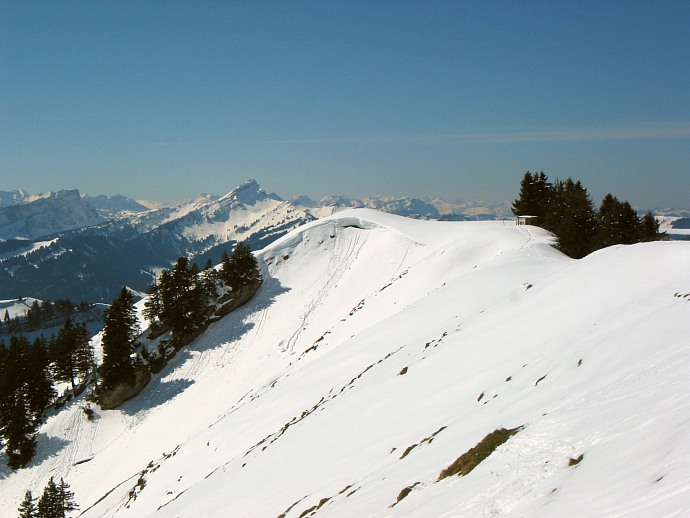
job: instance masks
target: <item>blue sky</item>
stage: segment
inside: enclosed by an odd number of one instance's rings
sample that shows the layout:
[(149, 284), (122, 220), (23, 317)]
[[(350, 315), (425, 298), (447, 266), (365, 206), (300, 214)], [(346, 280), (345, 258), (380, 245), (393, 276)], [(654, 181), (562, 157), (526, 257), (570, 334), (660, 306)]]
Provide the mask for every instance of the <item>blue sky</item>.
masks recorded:
[(286, 197), (304, 193), (316, 198), (327, 194), (437, 196), (449, 199), (513, 200), (524, 172), (542, 170), (552, 179), (572, 176), (588, 187), (597, 205), (608, 191), (640, 207), (690, 206), (690, 3), (686, 1), (384, 1), (228, 1), (0, 2), (0, 190), (23, 188), (33, 193), (72, 187), (89, 194), (116, 194), (162, 201), (183, 200), (202, 192), (224, 193), (248, 178), (256, 178), (264, 188)]

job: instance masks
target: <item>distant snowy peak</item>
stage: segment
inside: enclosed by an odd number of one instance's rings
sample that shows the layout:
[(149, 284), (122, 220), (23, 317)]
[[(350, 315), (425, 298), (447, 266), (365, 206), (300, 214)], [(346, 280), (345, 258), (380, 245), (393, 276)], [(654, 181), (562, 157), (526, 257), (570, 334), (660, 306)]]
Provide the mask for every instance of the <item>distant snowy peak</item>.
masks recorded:
[(122, 232), (129, 233), (131, 237), (138, 235), (166, 233), (170, 239), (186, 241), (185, 248), (190, 255), (202, 253), (209, 248), (233, 240), (247, 239), (257, 231), (262, 234), (270, 234), (272, 228), (278, 228), (282, 232), (311, 220), (313, 216), (276, 196), (263, 190), (255, 180), (249, 180), (222, 196), (210, 194), (202, 194), (192, 200), (173, 207), (166, 207), (141, 213), (120, 214), (118, 218), (108, 223), (107, 227), (118, 234)]
[(29, 202), (0, 208), (0, 239), (36, 239), (44, 236), (100, 223), (104, 220), (92, 206), (82, 198), (78, 190), (63, 190), (53, 193), (49, 193)]
[(85, 195), (83, 199), (96, 209), (99, 214), (108, 219), (115, 217), (120, 213), (125, 212), (142, 212), (150, 210), (147, 206), (137, 201), (122, 195), (117, 194), (110, 197), (103, 195), (91, 196)]
[(18, 190), (8, 191), (0, 191), (0, 207), (5, 207), (18, 204), (24, 203), (30, 196), (27, 192), (22, 189)]
[(481, 201), (462, 202), (458, 201), (448, 201), (437, 198), (418, 198), (387, 196), (381, 195), (358, 198), (337, 195), (324, 196), (320, 201), (316, 202), (307, 196), (300, 196), (293, 199), (292, 203), (307, 210), (317, 217), (325, 217), (343, 210), (355, 208), (369, 208), (398, 215), (420, 219), (451, 219), (490, 220), (503, 219), (512, 217), (509, 202), (498, 204), (493, 204)]
[(235, 204), (240, 205), (250, 206), (254, 205), (258, 202), (270, 199), (277, 201), (284, 201), (280, 197), (274, 194), (269, 194), (260, 187), (257, 181), (253, 179), (249, 179), (218, 200), (220, 201), (228, 201)]

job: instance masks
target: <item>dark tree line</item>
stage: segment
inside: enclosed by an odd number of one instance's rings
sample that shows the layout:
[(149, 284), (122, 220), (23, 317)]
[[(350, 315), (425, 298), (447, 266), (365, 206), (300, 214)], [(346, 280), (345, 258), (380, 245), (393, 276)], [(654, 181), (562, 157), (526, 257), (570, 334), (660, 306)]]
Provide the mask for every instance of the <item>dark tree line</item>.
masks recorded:
[(24, 317), (17, 316), (10, 318), (8, 310), (5, 311), (3, 320), (4, 326), (0, 326), (0, 331), (10, 334), (33, 331), (53, 325), (59, 325), (65, 318), (73, 316), (80, 313), (87, 313), (94, 307), (93, 304), (83, 301), (77, 304), (68, 299), (59, 299), (54, 301), (40, 301), (34, 300), (32, 304), (27, 310)]
[(85, 379), (93, 369), (93, 351), (90, 341), (90, 335), (84, 324), (74, 325), (68, 317), (57, 334), (49, 339), (40, 336), (31, 343), (22, 335), (10, 337), (8, 346), (0, 340), (0, 436), (5, 443), (9, 468), (16, 469), (24, 466), (32, 459), (35, 449), (35, 440), (36, 432), (44, 411), (53, 401), (56, 395), (54, 384), (58, 382), (69, 382), (74, 390), (78, 379)]
[[(221, 269), (217, 272), (209, 261), (203, 271), (185, 257), (180, 257), (171, 270), (164, 270), (158, 279), (153, 282), (149, 290), (149, 296), (142, 314), (149, 320), (152, 333), (159, 335), (169, 329), (172, 333), (172, 345), (175, 349), (207, 325), (209, 316), (220, 299), (218, 284), (226, 284), (233, 293), (260, 278), (257, 263), (249, 247), (242, 243), (238, 243), (230, 256), (225, 252)], [(103, 349), (103, 361), (98, 370), (98, 393), (102, 394), (122, 385), (134, 386), (138, 368), (143, 362), (137, 353), (139, 328), (132, 295), (124, 286), (118, 297), (106, 312), (102, 343)], [(143, 348), (140, 353), (150, 365), (159, 359)], [(165, 360), (166, 352), (164, 348), (159, 350), (160, 356)]]
[(665, 235), (659, 231), (659, 223), (650, 212), (640, 218), (627, 201), (620, 202), (612, 193), (606, 195), (598, 211), (596, 211), (586, 188), (578, 181), (574, 181), (570, 178), (551, 183), (543, 172), (533, 175), (528, 171), (521, 180), (519, 197), (513, 203), (512, 210), (515, 215), (529, 215), (537, 217), (538, 225), (555, 234), (558, 239), (559, 249), (569, 256), (575, 258), (581, 258), (595, 250), (616, 244), (626, 244), (663, 239)]
[[(105, 314), (102, 341), (103, 360), (97, 370), (89, 333), (85, 324), (75, 324), (67, 317), (58, 333), (47, 340), (42, 335), (31, 343), (23, 335), (11, 336), (7, 346), (0, 340), (0, 436), (5, 443), (9, 467), (13, 469), (24, 467), (34, 455), (36, 444), (36, 433), (44, 412), (57, 396), (54, 385), (59, 382), (69, 383), (75, 393), (79, 381), (86, 381), (91, 375), (97, 383), (96, 396), (122, 385), (134, 386), (141, 360), (136, 352), (140, 330), (132, 293), (124, 286)], [(172, 330), (174, 340), (180, 340), (207, 325), (210, 311), (222, 298), (218, 293), (218, 284), (227, 286), (231, 296), (246, 286), (260, 279), (257, 263), (248, 246), (239, 242), (231, 255), (224, 254), (222, 267), (218, 272), (208, 264), (203, 272), (185, 257), (179, 259), (170, 271), (164, 271), (158, 282), (153, 285), (144, 313), (154, 326)]]
[(27, 490), (18, 510), (19, 514), (19, 518), (66, 518), (68, 513), (79, 509), (79, 505), (75, 502), (73, 493), (70, 489), (70, 486), (61, 478), (57, 484), (52, 476), (39, 499), (34, 498), (30, 490)]
[(164, 270), (158, 279), (154, 281), (149, 290), (149, 298), (145, 305), (144, 315), (151, 323), (153, 329), (157, 331), (171, 329), (174, 342), (204, 327), (207, 323), (207, 319), (213, 307), (218, 301), (219, 296), (217, 288), (218, 281), (228, 286), (232, 292), (237, 292), (243, 287), (258, 280), (260, 276), (257, 263), (248, 245), (238, 242), (231, 255), (223, 253), (221, 269), (217, 272), (208, 262), (203, 272), (185, 257), (180, 257), (170, 271)]

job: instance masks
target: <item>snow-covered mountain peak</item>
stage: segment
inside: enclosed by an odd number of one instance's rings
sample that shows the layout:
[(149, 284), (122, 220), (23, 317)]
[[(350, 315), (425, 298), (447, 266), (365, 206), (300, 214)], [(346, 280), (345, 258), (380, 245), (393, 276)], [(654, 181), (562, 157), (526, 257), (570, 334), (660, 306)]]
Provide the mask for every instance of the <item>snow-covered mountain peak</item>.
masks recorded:
[(0, 239), (34, 239), (59, 232), (97, 224), (104, 220), (90, 204), (83, 199), (78, 190), (74, 189), (47, 193), (38, 197), (32, 201), (0, 208)]
[(0, 207), (4, 207), (17, 204), (24, 203), (26, 199), (30, 196), (24, 189), (18, 189), (20, 190), (6, 191), (0, 191)]
[(229, 201), (233, 204), (247, 206), (252, 206), (259, 202), (270, 198), (276, 201), (283, 201), (274, 195), (272, 196), (266, 193), (259, 185), (257, 181), (253, 179), (249, 179), (238, 186), (220, 199), (222, 201)]

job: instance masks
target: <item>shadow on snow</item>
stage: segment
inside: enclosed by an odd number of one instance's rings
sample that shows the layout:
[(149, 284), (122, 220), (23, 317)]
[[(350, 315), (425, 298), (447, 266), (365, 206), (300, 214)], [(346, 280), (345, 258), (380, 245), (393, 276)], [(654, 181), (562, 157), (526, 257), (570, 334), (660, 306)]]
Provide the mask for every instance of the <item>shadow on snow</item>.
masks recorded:
[(257, 293), (248, 303), (210, 325), (196, 340), (184, 347), (172, 358), (161, 372), (153, 377), (148, 385), (140, 395), (123, 404), (120, 409), (128, 415), (133, 415), (151, 410), (178, 396), (195, 383), (195, 379), (183, 378), (168, 380), (163, 379), (184, 366), (188, 362), (193, 361), (208, 351), (222, 347), (228, 348), (243, 338), (250, 331), (256, 327), (253, 318), (257, 313), (267, 310), (273, 303), (278, 295), (288, 292), (289, 288), (282, 286), (279, 280), (270, 277), (265, 280)]

